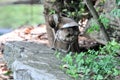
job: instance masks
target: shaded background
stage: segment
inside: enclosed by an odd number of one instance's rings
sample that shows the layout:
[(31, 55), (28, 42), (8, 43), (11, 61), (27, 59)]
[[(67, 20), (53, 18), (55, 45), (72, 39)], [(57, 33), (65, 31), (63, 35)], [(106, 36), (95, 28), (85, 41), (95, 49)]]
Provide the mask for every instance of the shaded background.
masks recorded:
[(24, 25), (36, 25), (40, 24), (45, 23), (43, 11), (43, 5), (41, 4), (42, 0), (0, 0), (0, 34), (2, 34), (10, 31)]

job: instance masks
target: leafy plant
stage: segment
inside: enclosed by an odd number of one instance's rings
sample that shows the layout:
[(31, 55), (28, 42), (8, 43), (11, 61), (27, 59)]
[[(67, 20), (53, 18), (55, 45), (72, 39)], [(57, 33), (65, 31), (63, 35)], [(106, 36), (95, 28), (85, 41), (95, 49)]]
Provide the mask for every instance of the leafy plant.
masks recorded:
[(94, 80), (105, 80), (114, 79), (114, 77), (120, 74), (120, 70), (116, 67), (120, 66), (118, 64), (117, 58), (115, 57), (118, 52), (120, 52), (120, 44), (119, 44), (113, 40), (114, 41), (110, 42), (105, 46), (101, 48), (97, 51), (93, 50), (89, 50), (86, 52), (82, 52), (79, 54), (76, 53), (75, 55), (71, 55), (71, 53), (67, 54), (62, 60), (64, 63), (68, 65), (68, 69), (66, 71), (69, 75), (73, 77), (77, 80), (79, 80), (79, 78), (80, 76), (80, 79), (85, 80), (91, 79)]
[(105, 27), (107, 29), (109, 26), (110, 21), (107, 17), (106, 18), (104, 14), (101, 14), (99, 18)]
[[(95, 31), (99, 31), (100, 29), (100, 28), (96, 21), (92, 19), (91, 22), (90, 28), (86, 31), (89, 33)], [(100, 19), (101, 23), (103, 23), (103, 24), (107, 30), (109, 27), (110, 20), (106, 17), (104, 16), (106, 15), (102, 14), (99, 16), (99, 21)]]
[(77, 67), (78, 66), (74, 65), (74, 61), (72, 60), (74, 60), (72, 55), (71, 54), (72, 53), (67, 54), (62, 60), (64, 62), (68, 65), (68, 70), (67, 68), (66, 73), (70, 75), (75, 78), (79, 77), (77, 76), (79, 75), (75, 73), (77, 73)]
[(54, 55), (59, 59), (60, 57), (60, 52), (56, 51)]
[(115, 17), (120, 17), (120, 9), (115, 8), (115, 10), (114, 8), (111, 12), (111, 15)]
[(100, 30), (99, 26), (96, 21), (92, 19), (91, 22), (90, 28), (88, 29), (87, 30), (88, 33), (90, 33), (94, 31), (99, 31)]
[(116, 0), (116, 4), (119, 5), (120, 5), (120, 0)]
[(54, 9), (51, 9), (49, 12), (49, 14), (55, 14), (56, 13)]
[(115, 17), (120, 17), (120, 8), (119, 10), (120, 4), (120, 0), (116, 0), (116, 4), (117, 8), (116, 8), (111, 11), (111, 15)]
[(77, 1), (72, 0), (68, 1), (70, 0), (66, 0), (65, 2), (64, 0), (64, 5), (63, 6), (65, 7), (62, 8), (62, 12), (65, 16), (70, 17), (76, 20), (76, 21), (80, 20), (83, 15), (81, 15), (85, 12), (86, 12), (85, 4), (83, 4), (83, 0), (75, 0)]

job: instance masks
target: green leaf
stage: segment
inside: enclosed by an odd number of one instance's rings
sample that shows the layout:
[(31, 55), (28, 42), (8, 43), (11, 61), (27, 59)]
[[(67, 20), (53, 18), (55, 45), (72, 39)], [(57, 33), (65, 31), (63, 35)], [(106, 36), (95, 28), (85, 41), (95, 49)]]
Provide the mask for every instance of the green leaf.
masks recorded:
[(116, 76), (120, 74), (120, 71), (114, 68), (113, 71), (115, 72), (113, 74)]
[(102, 75), (98, 75), (97, 78), (97, 80), (101, 80), (104, 79)]
[(111, 15), (115, 17), (120, 17), (120, 9), (114, 9), (111, 11)]
[(120, 0), (116, 0), (116, 4), (119, 5), (120, 5)]

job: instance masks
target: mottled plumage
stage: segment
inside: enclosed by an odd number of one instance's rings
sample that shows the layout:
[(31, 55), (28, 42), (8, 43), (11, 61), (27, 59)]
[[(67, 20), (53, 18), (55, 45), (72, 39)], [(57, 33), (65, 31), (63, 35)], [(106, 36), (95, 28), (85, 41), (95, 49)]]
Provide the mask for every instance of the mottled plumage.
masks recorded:
[[(73, 43), (74, 43), (75, 40), (78, 39), (79, 30), (78, 27), (79, 26), (78, 23), (73, 20), (73, 19), (65, 17), (59, 16), (56, 14), (52, 14), (54, 15), (50, 15), (48, 21), (49, 19), (49, 24), (53, 30), (55, 40), (54, 38), (53, 48), (54, 47), (55, 47), (56, 40), (57, 41), (59, 41), (64, 43), (68, 43), (70, 45)], [(68, 47), (70, 48), (70, 46)]]

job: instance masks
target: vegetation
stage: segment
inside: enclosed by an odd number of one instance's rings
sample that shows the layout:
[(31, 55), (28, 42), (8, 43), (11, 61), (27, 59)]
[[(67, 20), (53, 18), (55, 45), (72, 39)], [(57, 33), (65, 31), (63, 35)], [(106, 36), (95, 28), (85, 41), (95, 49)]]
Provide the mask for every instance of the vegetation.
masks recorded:
[[(70, 1), (68, 1), (64, 2), (64, 6), (62, 10), (62, 13), (66, 15), (64, 16), (70, 17), (76, 20), (77, 21), (79, 21), (80, 17), (81, 19), (85, 13), (87, 13), (86, 9), (84, 8), (86, 8), (84, 2), (83, 4), (83, 0), (76, 0), (75, 2), (72, 0)], [(77, 7), (77, 8), (76, 9), (76, 7)]]
[[(62, 60), (64, 63), (64, 65), (67, 65), (66, 73), (70, 75), (72, 77), (76, 79), (74, 80), (79, 80), (79, 77), (82, 80), (92, 80), (90, 79), (95, 80), (115, 80), (114, 77), (120, 74), (120, 69), (118, 69), (119, 64), (119, 60), (120, 60), (117, 56), (120, 51), (120, 44), (119, 44), (113, 40), (113, 41), (108, 43), (106, 46), (99, 48), (99, 50), (97, 51), (93, 50), (89, 50), (86, 52), (82, 52), (78, 54), (79, 53), (74, 54), (74, 55), (70, 53), (68, 54), (64, 57), (60, 57), (60, 53), (57, 54), (58, 59), (59, 58), (62, 58)], [(63, 66), (62, 69), (64, 69)]]
[[(91, 32), (96, 31), (100, 31), (100, 28), (96, 21), (92, 19), (91, 22), (92, 20), (90, 27), (87, 31), (88, 33)], [(101, 14), (99, 18), (99, 19), (103, 24), (105, 27), (106, 30), (107, 28), (108, 30), (110, 21), (107, 17), (106, 18), (104, 14)]]
[[(92, 17), (85, 17), (88, 15), (81, 15), (84, 14), (86, 12), (91, 13), (91, 14), (94, 18), (95, 19), (90, 26), (90, 27), (88, 30), (88, 32), (96, 31), (100, 31), (101, 30), (103, 34), (103, 36), (108, 37), (109, 39), (106, 38), (106, 39), (108, 42), (104, 47), (100, 47), (96, 52), (93, 48), (93, 50), (89, 50), (85, 52), (75, 53), (77, 54), (72, 54), (72, 52), (69, 53), (63, 57), (63, 55), (62, 57), (59, 51), (56, 56), (56, 57), (62, 59), (63, 63), (64, 63), (61, 68), (66, 70), (64, 71), (76, 80), (115, 80), (115, 77), (120, 75), (120, 68), (119, 70), (120, 64), (119, 66), (120, 58), (119, 59), (120, 51), (120, 43), (118, 43), (114, 40), (110, 41), (109, 38), (110, 40), (110, 35), (108, 36), (106, 32), (109, 30), (110, 26), (111, 19), (110, 19), (105, 16), (105, 12), (102, 13), (101, 11), (99, 14), (99, 10), (95, 9), (94, 8), (91, 2), (91, 1), (95, 1), (94, 0), (76, 0), (74, 3), (74, 0), (54, 0), (59, 3), (63, 3), (62, 7), (59, 8), (63, 9), (60, 11), (63, 15), (64, 16), (70, 17), (76, 20), (80, 19), (83, 17), (91, 19), (90, 18)], [(120, 26), (119, 22), (120, 14), (120, 8), (119, 10), (120, 4), (120, 0), (116, 0), (116, 5), (113, 10), (109, 14), (115, 18), (119, 19), (118, 20), (117, 22), (118, 22), (117, 28), (119, 28)], [(106, 0), (97, 0), (100, 1), (100, 6), (105, 3)], [(50, 13), (54, 14), (58, 12), (52, 9)], [(86, 3), (84, 4), (83, 5), (83, 1)], [(87, 5), (88, 9), (86, 7)], [(120, 37), (119, 38), (120, 40)]]
[[(0, 6), (0, 12), (1, 10), (0, 17), (0, 27), (4, 27), (8, 28), (12, 27), (10, 28), (15, 28), (25, 24), (30, 24), (30, 25), (34, 24), (38, 24), (43, 23), (45, 22), (43, 12), (43, 6), (41, 5), (33, 5), (32, 7), (29, 5), (10, 5), (6, 6)], [(33, 13), (32, 11), (31, 9), (33, 9)]]

